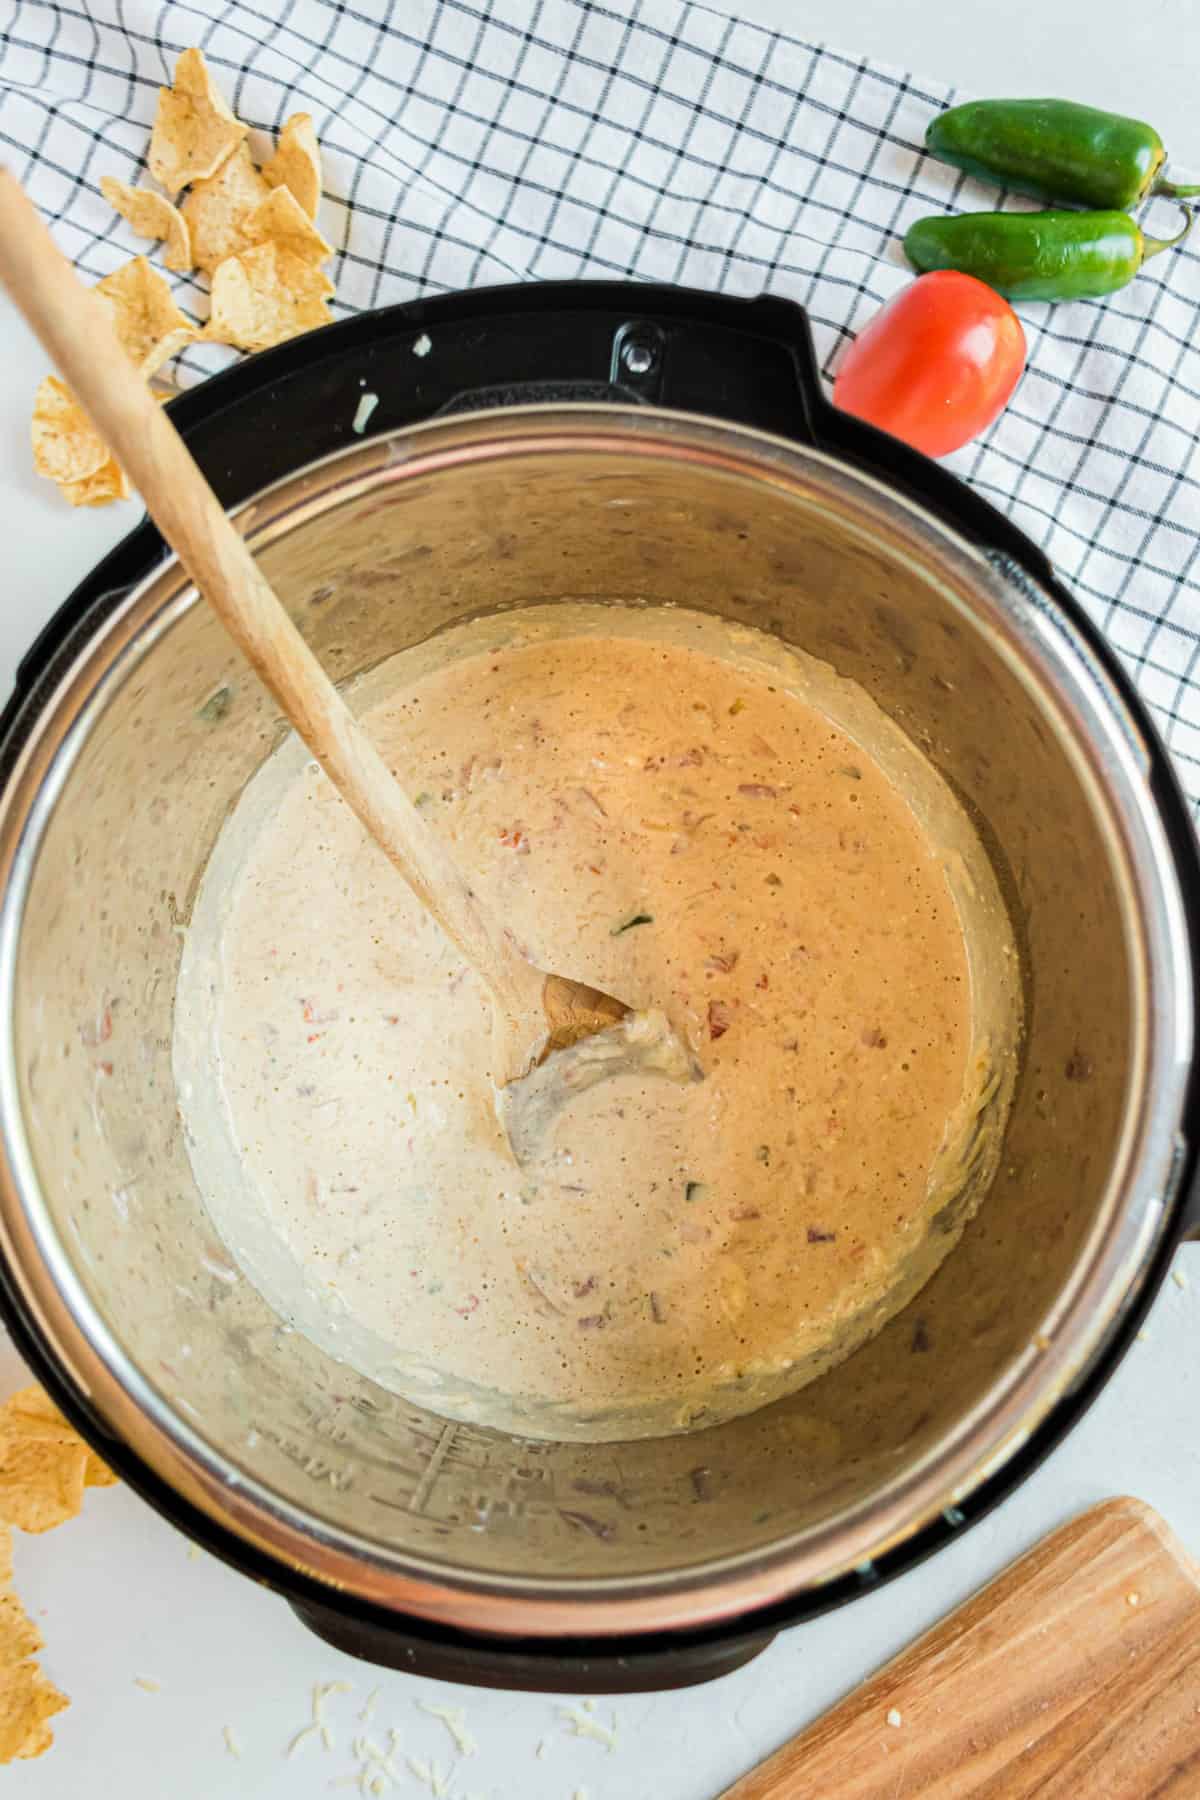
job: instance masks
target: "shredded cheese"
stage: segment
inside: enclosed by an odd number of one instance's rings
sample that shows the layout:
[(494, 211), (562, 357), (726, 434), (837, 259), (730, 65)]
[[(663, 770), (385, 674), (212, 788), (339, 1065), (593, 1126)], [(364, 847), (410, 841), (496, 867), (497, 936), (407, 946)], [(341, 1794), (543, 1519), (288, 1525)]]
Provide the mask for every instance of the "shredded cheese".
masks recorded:
[(445, 1726), (461, 1755), (465, 1757), (474, 1755), (479, 1747), (467, 1729), (465, 1708), (444, 1707), (417, 1700), (417, 1706), (426, 1714), (441, 1721)]
[(435, 1800), (441, 1800), (447, 1793), (449, 1777), (443, 1774), (436, 1763), (427, 1763), (411, 1756), (406, 1758), (407, 1765), (416, 1778), (430, 1788)]
[(286, 1750), (286, 1756), (290, 1758), (297, 1754), (310, 1740), (319, 1739), (324, 1749), (332, 1751), (335, 1745), (334, 1731), (324, 1716), (325, 1701), (331, 1696), (353, 1692), (351, 1684), (341, 1681), (333, 1681), (324, 1683), (314, 1683), (311, 1690), (311, 1722), (295, 1733)]
[(362, 1795), (381, 1795), (389, 1783), (396, 1786), (401, 1786), (402, 1775), (391, 1760), (390, 1755), (379, 1743), (360, 1733), (352, 1741), (352, 1753), (360, 1766), (355, 1776), (350, 1778), (350, 1782), (356, 1782)]
[(617, 1731), (615, 1715), (611, 1727), (604, 1725), (580, 1706), (559, 1707), (559, 1716), (568, 1726), (573, 1736), (587, 1738), (603, 1744), (611, 1752), (615, 1750), (617, 1741)]
[(231, 1727), (227, 1724), (223, 1729), (223, 1736), (227, 1753), (236, 1758), (240, 1758), (242, 1754), (241, 1746)]
[(161, 1692), (161, 1684), (155, 1679), (143, 1676), (135, 1677), (135, 1685), (150, 1693), (156, 1693)]
[(363, 393), (359, 400), (352, 424), (352, 429), (355, 434), (362, 435), (372, 415), (379, 403), (379, 395), (373, 392)]

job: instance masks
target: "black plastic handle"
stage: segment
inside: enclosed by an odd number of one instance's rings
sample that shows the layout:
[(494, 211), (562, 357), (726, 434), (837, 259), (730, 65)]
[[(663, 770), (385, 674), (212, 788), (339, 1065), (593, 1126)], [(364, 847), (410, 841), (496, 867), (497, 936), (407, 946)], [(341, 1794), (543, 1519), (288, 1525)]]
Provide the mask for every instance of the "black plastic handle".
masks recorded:
[(354, 1611), (291, 1596), (289, 1603), (297, 1616), (315, 1635), (339, 1650), (371, 1664), (471, 1686), (520, 1691), (595, 1695), (661, 1691), (696, 1685), (730, 1674), (758, 1656), (775, 1638), (773, 1630), (732, 1639), (695, 1639), (667, 1633), (650, 1638), (614, 1640), (608, 1649), (602, 1640), (504, 1639), (440, 1631), (393, 1614), (359, 1608)]

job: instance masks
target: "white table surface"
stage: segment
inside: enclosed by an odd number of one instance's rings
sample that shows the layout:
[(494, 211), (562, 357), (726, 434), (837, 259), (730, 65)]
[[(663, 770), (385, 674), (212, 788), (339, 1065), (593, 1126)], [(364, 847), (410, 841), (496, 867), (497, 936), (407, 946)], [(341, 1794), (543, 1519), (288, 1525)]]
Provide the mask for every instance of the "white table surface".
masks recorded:
[[(931, 1563), (835, 1615), (785, 1634), (751, 1666), (703, 1690), (597, 1702), (596, 1719), (617, 1725), (616, 1749), (572, 1737), (553, 1698), (491, 1694), (375, 1671), (325, 1649), (300, 1627), (283, 1603), (200, 1553), (123, 1488), (89, 1492), (82, 1519), (42, 1538), (16, 1537), (16, 1585), (47, 1638), (44, 1667), (74, 1702), (55, 1722), (56, 1747), (38, 1762), (12, 1765), (0, 1779), (15, 1798), (51, 1800), (92, 1792), (138, 1800), (296, 1800), (328, 1794), (356, 1770), (348, 1742), (363, 1728), (381, 1741), (396, 1726), (406, 1753), (450, 1771), (449, 1800), (708, 1800), (1037, 1539), (1090, 1503), (1126, 1491), (1157, 1505), (1194, 1552), (1200, 1552), (1200, 1246), (1183, 1249), (1150, 1318), (1146, 1331), (1083, 1424), (1015, 1496)], [(1193, 88), (1200, 32), (1193, 0), (1045, 0), (1013, 26), (999, 12), (934, 0), (917, 10), (886, 0), (808, 0), (800, 28), (792, 0), (740, 0), (744, 16), (817, 36), (989, 93), (1059, 91), (1151, 117), (1188, 163), (1200, 157)], [(70, 516), (28, 468), (28, 404), (44, 359), (4, 304), (0, 318), (0, 527), (8, 572), (0, 615), (0, 692), (7, 687), (22, 650), (76, 580), (134, 521), (132, 506)], [(327, 1701), (334, 1748), (308, 1743), (289, 1760), (286, 1747), (308, 1719), (312, 1684), (340, 1679), (353, 1688)], [(419, 1710), (418, 1701), (464, 1706), (479, 1753), (460, 1759), (444, 1725)], [(12, 1349), (0, 1349), (0, 1393), (25, 1379)], [(402, 1762), (402, 1796), (431, 1793)], [(378, 1688), (369, 1729), (355, 1717)], [(226, 1747), (227, 1725), (241, 1754)]]

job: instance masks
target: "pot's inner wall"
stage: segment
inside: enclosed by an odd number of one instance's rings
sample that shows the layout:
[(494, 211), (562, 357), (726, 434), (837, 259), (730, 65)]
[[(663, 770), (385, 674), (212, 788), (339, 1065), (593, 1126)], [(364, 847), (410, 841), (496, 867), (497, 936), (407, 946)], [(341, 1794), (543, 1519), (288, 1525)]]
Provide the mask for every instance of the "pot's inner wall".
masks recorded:
[(127, 1354), (223, 1457), (322, 1520), (405, 1554), (521, 1576), (629, 1576), (746, 1550), (822, 1521), (872, 1493), (975, 1406), (1006, 1362), (1027, 1351), (1094, 1221), (1125, 1103), (1130, 1064), (1129, 969), (1106, 847), (1051, 727), (932, 578), (906, 565), (888, 541), (856, 538), (834, 502), (671, 458), (645, 461), (583, 449), (399, 480), (293, 528), (262, 555), (263, 565), (326, 667), (344, 680), (451, 621), (499, 606), (571, 598), (684, 603), (772, 629), (864, 684), (952, 781), (990, 832), (1029, 966), (1027, 1059), (996, 1189), (934, 1281), (878, 1339), (818, 1383), (756, 1415), (692, 1437), (597, 1446), (525, 1443), (439, 1419), (383, 1392), (288, 1331), (238, 1273), (211, 1227), (194, 1187), (171, 1083), (171, 1013), (181, 940), (199, 875), (227, 810), (280, 734), (274, 708), (204, 607), (193, 606), (144, 657), (92, 731), (67, 779), (38, 860), (19, 947), (17, 1041), (30, 1145), (64, 1245)]

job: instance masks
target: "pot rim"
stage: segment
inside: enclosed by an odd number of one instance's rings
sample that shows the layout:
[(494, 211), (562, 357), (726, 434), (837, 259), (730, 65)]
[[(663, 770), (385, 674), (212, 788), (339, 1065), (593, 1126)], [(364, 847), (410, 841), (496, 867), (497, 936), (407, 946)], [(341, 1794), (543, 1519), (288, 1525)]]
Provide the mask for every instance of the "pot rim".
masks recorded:
[(253, 497), (233, 515), (255, 548), (263, 548), (310, 515), (378, 487), (501, 458), (600, 451), (645, 458), (676, 458), (799, 495), (818, 493), (851, 531), (887, 530), (895, 550), (935, 564), (940, 583), (1048, 714), (1102, 825), (1116, 872), (1132, 966), (1133, 1072), (1120, 1141), (1089, 1238), (1042, 1331), (945, 1438), (846, 1514), (773, 1543), (659, 1575), (534, 1579), (449, 1567), (324, 1525), (216, 1452), (126, 1357), (66, 1255), (39, 1189), (21, 1114), (11, 1025), (21, 916), (41, 836), (76, 753), (111, 695), (145, 652), (199, 598), (173, 557), (153, 570), (86, 641), (33, 725), (0, 799), (0, 1010), (7, 1027), (0, 1048), (0, 1244), (13, 1285), (66, 1376), (94, 1413), (167, 1485), (253, 1549), (323, 1584), (372, 1604), (464, 1630), (553, 1636), (696, 1628), (757, 1610), (871, 1564), (981, 1485), (1020, 1449), (1062, 1396), (1080, 1384), (1139, 1285), (1170, 1220), (1173, 1173), (1184, 1161), (1179, 1131), (1194, 1039), (1191, 956), (1180, 876), (1147, 778), (1149, 724), (1053, 596), (1024, 573), (1016, 582), (946, 523), (878, 479), (825, 454), (749, 428), (675, 412), (587, 404), (500, 409), (433, 420), (333, 453)]

